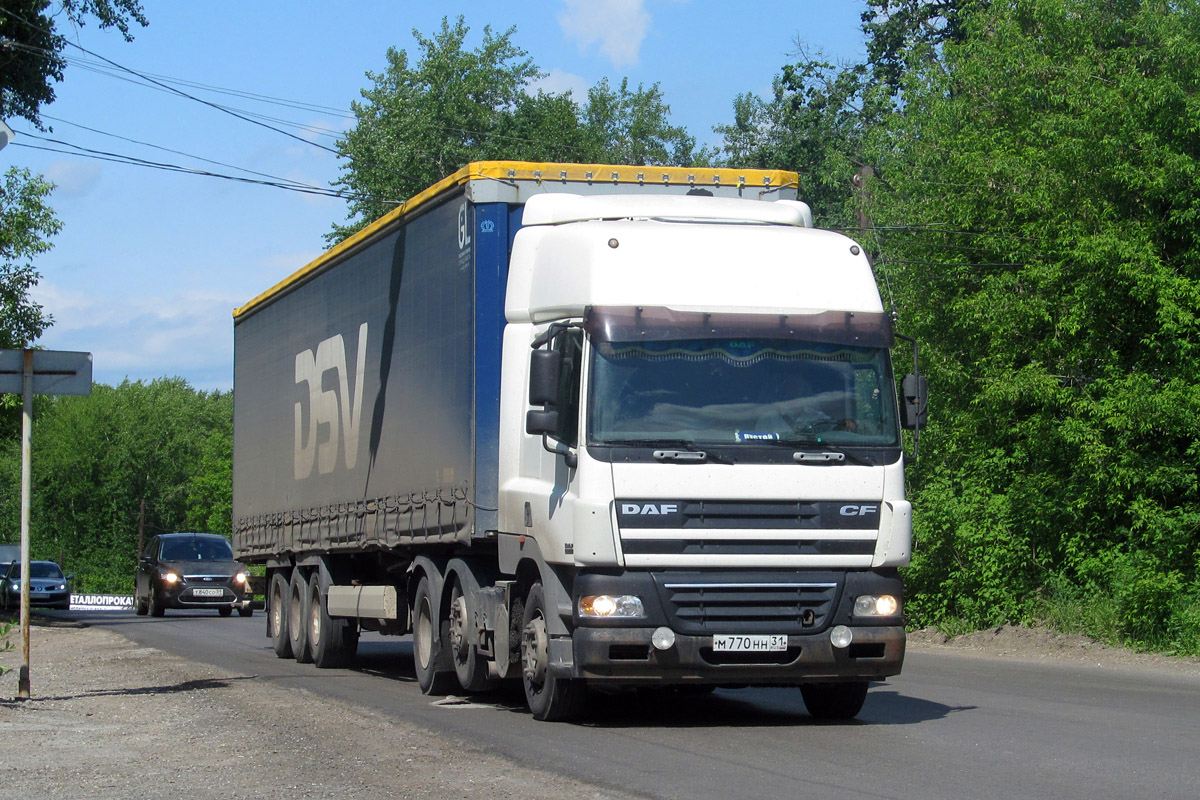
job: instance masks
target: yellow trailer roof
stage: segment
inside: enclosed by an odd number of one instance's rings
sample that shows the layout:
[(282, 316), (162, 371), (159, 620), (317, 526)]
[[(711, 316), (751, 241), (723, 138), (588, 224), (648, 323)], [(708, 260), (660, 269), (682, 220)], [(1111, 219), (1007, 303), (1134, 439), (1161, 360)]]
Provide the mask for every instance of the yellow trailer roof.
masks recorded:
[(378, 232), (429, 203), (448, 191), (474, 181), (497, 181), (501, 183), (643, 185), (693, 186), (697, 188), (741, 186), (770, 191), (797, 187), (798, 173), (788, 171), (721, 168), (710, 169), (673, 167), (503, 161), (471, 162), (456, 172), (422, 191), (332, 248), (288, 277), (233, 311), (235, 320), (306, 280), (374, 236)]

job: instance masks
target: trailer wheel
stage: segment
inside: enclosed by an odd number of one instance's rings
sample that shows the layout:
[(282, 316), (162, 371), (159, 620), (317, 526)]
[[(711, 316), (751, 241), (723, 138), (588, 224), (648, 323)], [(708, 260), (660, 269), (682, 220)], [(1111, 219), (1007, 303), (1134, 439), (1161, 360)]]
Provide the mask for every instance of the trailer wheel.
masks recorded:
[(464, 691), (474, 693), (490, 690), (496, 684), (489, 676), (487, 660), (480, 654), (476, 645), (469, 644), (467, 633), (471, 618), (466, 597), (463, 592), (459, 581), (455, 580), (452, 587), (449, 610), (450, 614), (448, 637), (448, 642), (458, 682)]
[(578, 716), (584, 704), (586, 688), (582, 680), (557, 677), (549, 670), (549, 636), (547, 630), (544, 591), (542, 583), (536, 583), (530, 588), (525, 604), (521, 642), (522, 679), (527, 703), (535, 719), (546, 721), (568, 721)]
[(288, 606), (288, 635), (292, 653), (298, 663), (312, 663), (312, 656), (308, 639), (309, 603), (308, 583), (300, 569), (294, 569), (289, 583)]
[(357, 648), (357, 636), (351, 637), (346, 635), (347, 630), (354, 626), (354, 622), (331, 618), (322, 599), (328, 589), (329, 581), (320, 569), (310, 580), (309, 609), (309, 628), (308, 637), (314, 664), (320, 669), (331, 668), (344, 666), (352, 660)]
[(801, 685), (801, 692), (805, 705), (812, 717), (821, 720), (848, 720), (854, 718), (860, 711), (864, 704), (868, 688), (868, 681), (854, 682), (814, 684)]
[(455, 682), (454, 672), (437, 671), (437, 665), (442, 650), (443, 640), (441, 633), (443, 625), (433, 601), (428, 577), (423, 576), (419, 581), (414, 597), (413, 612), (414, 616), (412, 637), (414, 665), (418, 683), (423, 693), (429, 695), (443, 695), (452, 693)]
[(269, 604), (268, 619), (268, 631), (274, 651), (279, 658), (291, 658), (293, 654), (287, 629), (289, 594), (289, 583), (282, 572), (274, 572), (271, 578), (268, 599)]

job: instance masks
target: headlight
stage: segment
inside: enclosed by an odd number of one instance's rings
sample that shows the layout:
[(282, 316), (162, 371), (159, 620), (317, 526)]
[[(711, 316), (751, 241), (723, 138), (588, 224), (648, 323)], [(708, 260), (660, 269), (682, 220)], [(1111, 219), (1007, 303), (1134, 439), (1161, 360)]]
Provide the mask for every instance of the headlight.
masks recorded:
[(239, 572), (234, 575), (234, 582), (238, 584), (243, 584), (247, 581), (249, 576), (247, 572)]
[(162, 579), (164, 583), (171, 584), (175, 584), (180, 580), (180, 576), (176, 573), (172, 572), (167, 572), (162, 575)]
[(11, 589), (14, 591), (19, 591), (20, 589), (20, 583), (18, 582), (12, 582), (11, 585)]
[(579, 616), (595, 618), (636, 618), (645, 616), (644, 606), (640, 597), (629, 595), (615, 596), (608, 595), (584, 596), (579, 601)]
[(873, 616), (888, 617), (897, 615), (899, 611), (899, 602), (896, 597), (889, 595), (874, 596), (870, 595), (861, 595), (854, 600), (854, 616)]

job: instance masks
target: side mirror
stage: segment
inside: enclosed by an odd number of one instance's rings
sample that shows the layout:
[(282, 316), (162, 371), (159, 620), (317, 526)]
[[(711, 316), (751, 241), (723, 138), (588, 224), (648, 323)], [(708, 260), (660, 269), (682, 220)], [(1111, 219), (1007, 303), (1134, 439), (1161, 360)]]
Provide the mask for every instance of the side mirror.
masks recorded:
[(917, 374), (909, 374), (904, 376), (901, 383), (902, 401), (900, 406), (902, 427), (906, 429), (918, 430), (927, 426), (928, 383), (924, 376)]
[(559, 412), (555, 409), (532, 409), (527, 412), (526, 423), (526, 432), (531, 435), (552, 435), (558, 430)]
[(531, 352), (530, 370), (529, 401), (530, 405), (552, 405), (557, 401), (559, 376), (563, 354), (559, 351), (538, 349)]

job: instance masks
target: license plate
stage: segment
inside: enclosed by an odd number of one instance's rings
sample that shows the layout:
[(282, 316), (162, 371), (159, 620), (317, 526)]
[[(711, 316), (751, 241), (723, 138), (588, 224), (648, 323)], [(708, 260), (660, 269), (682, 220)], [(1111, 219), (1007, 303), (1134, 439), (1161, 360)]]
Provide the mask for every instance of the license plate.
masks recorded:
[(786, 651), (788, 643), (788, 635), (719, 635), (713, 637), (713, 650), (719, 652), (771, 652)]
[(219, 588), (197, 588), (192, 591), (195, 597), (222, 597), (224, 594), (224, 590)]

